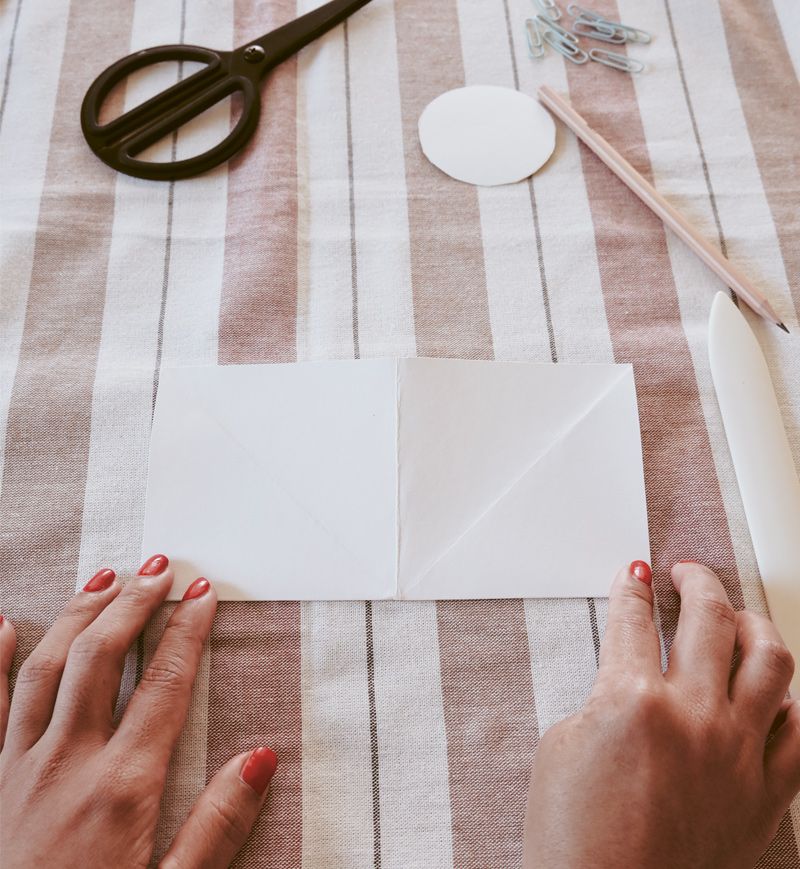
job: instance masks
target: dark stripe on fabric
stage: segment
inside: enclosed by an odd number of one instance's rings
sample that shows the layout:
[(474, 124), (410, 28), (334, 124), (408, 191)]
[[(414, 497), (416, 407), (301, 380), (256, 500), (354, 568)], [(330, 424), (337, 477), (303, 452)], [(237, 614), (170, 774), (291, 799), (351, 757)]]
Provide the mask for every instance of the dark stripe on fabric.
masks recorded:
[[(538, 209), (534, 187), (534, 179), (532, 175), (527, 179), (532, 215), (543, 306), (546, 321), (551, 359), (553, 363), (558, 362), (557, 352), (547, 276), (544, 262), (543, 245), (541, 236)], [(503, 4), (506, 24), (509, 49), (512, 65), (514, 85), (515, 89), (519, 90), (519, 77), (518, 68), (511, 25), (511, 20), (508, 0), (503, 0)]]
[(717, 233), (721, 252), (727, 257), (727, 245), (723, 234), (715, 195), (711, 181), (707, 162), (698, 127), (691, 97), (688, 88), (681, 52), (675, 31), (672, 13), (669, 0), (664, 0), (664, 5), (669, 26), (670, 36), (675, 54), (681, 84), (695, 140), (701, 161), (702, 169)]
[[(171, 179), (168, 183), (168, 193), (161, 294), (156, 339), (156, 355), (154, 364), (151, 406), (151, 423), (155, 411), (163, 350), (164, 322), (170, 277), (170, 270), (172, 247), (175, 181)], [(144, 668), (145, 646), (145, 631), (137, 637), (136, 652), (135, 686), (141, 681)], [(179, 41), (182, 45), (185, 41), (186, 13), (186, 0), (182, 0), (181, 5), (179, 35)], [(170, 160), (176, 161), (178, 131), (172, 132)], [(178, 65), (177, 81), (182, 80), (184, 64), (181, 60)]]
[[(75, 588), (79, 555), (91, 427), (92, 394), (101, 333), (117, 174), (99, 161), (86, 146), (75, 127), (86, 84), (85, 58), (122, 56), (129, 52), (132, 8), (105, 1), (73, 4), (68, 16), (63, 57), (38, 220), (23, 334), (8, 416), (0, 514), (0, 561), (5, 575), (14, 581), (4, 600), (5, 613), (17, 624), (19, 645), (14, 665), (22, 664)], [(16, 605), (25, 615), (15, 621)]]
[[(669, 0), (664, 0), (665, 10), (668, 22), (671, 40), (675, 54), (681, 85), (701, 163), (710, 205), (718, 237), (719, 246), (723, 256), (728, 257), (726, 240), (723, 233), (718, 209), (716, 196), (711, 181), (707, 162), (686, 78), (681, 52), (675, 31), (673, 18)], [(738, 308), (738, 298), (734, 290), (729, 289), (730, 296)]]
[[(155, 412), (163, 350), (164, 324), (170, 275), (170, 268), (172, 248), (172, 231), (174, 207), (174, 181), (170, 181), (168, 195), (165, 244), (161, 296), (157, 329), (156, 354), (153, 376), (151, 415)], [(172, 159), (175, 159), (177, 141), (173, 140), (172, 149)]]
[(372, 790), (373, 834), (373, 860), (375, 869), (381, 869), (381, 830), (380, 807), (380, 780), (378, 734), (375, 689), (374, 643), (373, 632), (372, 601), (365, 601), (366, 652), (368, 693), (370, 737)]
[[(161, 297), (157, 330), (156, 355), (154, 370), (152, 401), (152, 413), (155, 409), (163, 350), (164, 322), (169, 284), (172, 248), (174, 206), (175, 190), (175, 181), (170, 179), (169, 184), (166, 223), (166, 232)], [(186, 0), (181, 0), (179, 40), (182, 45), (185, 41), (186, 21)], [(178, 129), (172, 133), (170, 159), (174, 162), (177, 156)], [(181, 81), (183, 77), (184, 64), (181, 60), (178, 65), (177, 81)]]
[(9, 87), (16, 39), (22, 4), (22, 0), (18, 0), (15, 11), (11, 32), (9, 39), (9, 46), (3, 82), (2, 96), (0, 98), (0, 130), (2, 130), (2, 125)]
[[(370, 745), (373, 829), (373, 862), (375, 869), (381, 869), (380, 769), (375, 680), (374, 643), (372, 601), (365, 601), (365, 631)], [(348, 167), (350, 235), (351, 268), (353, 349), (355, 359), (360, 358), (357, 253), (352, 125), (350, 63), (350, 47), (348, 25), (346, 19), (343, 25)]]
[(600, 649), (600, 640), (595, 599), (590, 597), (587, 601), (590, 625), (593, 643), (594, 654), (596, 666), (599, 668)]

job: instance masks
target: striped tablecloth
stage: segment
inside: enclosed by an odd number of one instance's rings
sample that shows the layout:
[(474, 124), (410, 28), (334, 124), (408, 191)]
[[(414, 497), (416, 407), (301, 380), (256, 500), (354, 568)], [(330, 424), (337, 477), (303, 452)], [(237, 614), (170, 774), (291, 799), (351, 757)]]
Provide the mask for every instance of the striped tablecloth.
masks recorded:
[[(794, 0), (606, 0), (594, 6), (655, 33), (653, 44), (631, 49), (649, 68), (635, 78), (592, 64), (577, 68), (553, 53), (536, 63), (527, 56), (523, 28), (531, 0), (377, 0), (276, 71), (264, 89), (265, 109), (257, 135), (243, 154), (207, 176), (172, 184), (118, 176), (93, 157), (79, 133), (79, 106), (88, 83), (110, 61), (143, 46), (180, 41), (227, 48), (278, 25), (314, 4), (285, 0), (9, 0), (1, 6), (0, 181), (3, 199), (0, 373), (2, 609), (18, 626), (21, 662), (75, 588), (104, 564), (131, 574), (139, 563), (149, 431), (160, 366), (405, 355), (581, 362), (633, 362), (637, 380), (659, 615), (668, 645), (678, 612), (667, 569), (677, 558), (700, 558), (718, 570), (735, 605), (764, 610), (764, 598), (710, 379), (706, 350), (706, 317), (719, 282), (563, 127), (553, 160), (529, 183), (483, 190), (450, 181), (422, 158), (415, 128), (428, 100), (463, 83), (505, 85), (531, 94), (544, 82), (567, 94), (581, 113), (764, 288), (794, 335), (790, 338), (749, 316), (769, 358), (793, 449), (800, 465), (800, 5)], [(187, 727), (171, 769), (158, 845), (162, 849), (209, 775), (232, 753), (268, 742), (281, 760), (268, 806), (239, 860), (240, 866), (508, 869), (519, 866), (526, 782), (540, 733), (584, 702), (594, 677), (607, 603), (585, 599), (423, 603), (222, 603), (199, 675)], [(799, 867), (800, 809), (796, 804), (760, 866)], [(166, 611), (128, 662), (124, 694), (157, 640)]]

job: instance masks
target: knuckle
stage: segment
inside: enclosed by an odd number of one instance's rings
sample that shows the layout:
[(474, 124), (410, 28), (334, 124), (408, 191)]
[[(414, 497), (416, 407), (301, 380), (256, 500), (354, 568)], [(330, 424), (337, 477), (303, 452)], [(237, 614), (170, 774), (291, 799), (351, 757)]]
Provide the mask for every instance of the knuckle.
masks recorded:
[(760, 658), (769, 670), (784, 678), (791, 679), (795, 669), (795, 661), (789, 649), (779, 640), (763, 638), (757, 641), (756, 650)]
[(712, 592), (701, 592), (696, 599), (696, 605), (698, 609), (705, 617), (718, 624), (735, 627), (736, 623), (736, 614), (733, 608), (727, 599), (723, 598)]
[(140, 684), (149, 689), (162, 689), (170, 691), (183, 687), (191, 678), (191, 674), (186, 663), (178, 655), (162, 655), (152, 661), (143, 673)]
[(30, 783), (36, 792), (41, 793), (51, 789), (67, 775), (74, 766), (76, 760), (73, 746), (67, 737), (63, 736), (49, 741), (45, 750), (39, 750), (31, 755), (32, 763), (30, 767)]
[(155, 587), (147, 582), (148, 577), (141, 577), (138, 581), (127, 584), (122, 593), (117, 600), (118, 604), (126, 609), (135, 611), (144, 608), (149, 608), (154, 597)]
[(751, 636), (762, 634), (770, 628), (770, 621), (765, 615), (746, 609), (736, 612), (737, 624), (737, 648), (746, 644)]
[(162, 642), (181, 651), (182, 657), (197, 656), (202, 652), (203, 638), (197, 635), (196, 630), (191, 622), (180, 618), (180, 612), (176, 610), (176, 615), (167, 624), (162, 637)]
[(645, 727), (662, 718), (664, 709), (661, 694), (647, 683), (632, 684), (620, 699), (619, 708), (624, 718), (635, 727), (643, 726)]
[(73, 642), (69, 651), (69, 658), (71, 662), (82, 663), (87, 663), (111, 657), (122, 651), (119, 638), (112, 632), (94, 627), (80, 634)]
[(61, 613), (60, 618), (69, 622), (73, 622), (79, 624), (84, 624), (89, 619), (93, 618), (98, 610), (97, 602), (98, 598), (95, 596), (83, 594), (78, 594), (70, 600)]
[(161, 782), (158, 772), (144, 767), (138, 763), (132, 763), (129, 756), (114, 754), (107, 757), (104, 766), (102, 779), (97, 783), (101, 803), (109, 808), (112, 812), (121, 814), (142, 808), (144, 803), (154, 794), (159, 798), (161, 793)]
[(181, 855), (177, 853), (169, 853), (164, 856), (158, 864), (158, 869), (192, 869), (188, 863), (186, 863)]
[(44, 651), (37, 650), (31, 654), (21, 666), (17, 674), (16, 689), (27, 686), (36, 686), (44, 682), (59, 678), (64, 668), (65, 660), (63, 656), (57, 655)]
[(654, 628), (652, 618), (648, 613), (644, 613), (638, 610), (628, 610), (620, 616), (620, 624), (624, 631), (629, 634), (637, 637), (643, 634), (651, 632)]

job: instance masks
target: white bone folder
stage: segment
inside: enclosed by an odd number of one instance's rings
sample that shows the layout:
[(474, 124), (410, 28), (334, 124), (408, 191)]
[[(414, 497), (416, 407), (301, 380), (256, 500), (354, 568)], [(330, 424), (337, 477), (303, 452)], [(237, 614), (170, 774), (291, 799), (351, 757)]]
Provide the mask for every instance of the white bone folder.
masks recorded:
[(771, 617), (793, 655), (797, 664), (790, 691), (793, 697), (800, 697), (800, 484), (767, 365), (759, 344), (745, 318), (725, 293), (719, 292), (713, 302), (709, 324), (709, 352), (711, 371), (757, 561)]

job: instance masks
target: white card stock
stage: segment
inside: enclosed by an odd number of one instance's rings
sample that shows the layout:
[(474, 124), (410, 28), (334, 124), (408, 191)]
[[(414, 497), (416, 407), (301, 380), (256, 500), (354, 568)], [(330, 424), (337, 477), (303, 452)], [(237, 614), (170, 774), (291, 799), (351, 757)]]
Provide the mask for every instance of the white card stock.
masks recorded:
[(167, 369), (161, 373), (151, 444), (143, 554), (168, 553), (177, 574), (173, 599), (199, 574), (212, 579), (222, 599), (427, 599), (605, 595), (620, 565), (649, 555), (640, 437), (632, 367), (625, 365), (560, 365), (432, 359), (375, 360)]
[(555, 146), (555, 126), (552, 116), (537, 100), (514, 89), (494, 86), (471, 86), (445, 92), (431, 102), (421, 114), (418, 125), (420, 141), (423, 152), (434, 165), (455, 179), (480, 186), (493, 186), (517, 182), (533, 174), (550, 158)]

